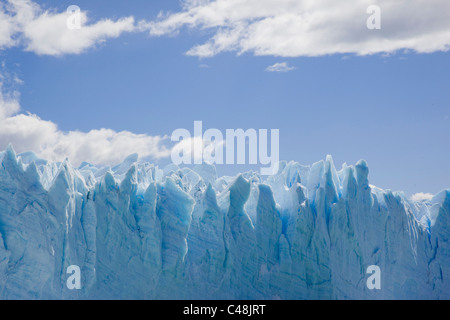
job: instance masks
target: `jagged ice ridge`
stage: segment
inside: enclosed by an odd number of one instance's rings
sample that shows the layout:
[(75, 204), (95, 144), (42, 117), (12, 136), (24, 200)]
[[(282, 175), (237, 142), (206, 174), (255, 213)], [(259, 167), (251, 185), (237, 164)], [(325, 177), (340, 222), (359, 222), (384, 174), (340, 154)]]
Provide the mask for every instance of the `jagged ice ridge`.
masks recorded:
[[(53, 163), (40, 159), (32, 152), (16, 155), (11, 146), (0, 155), (0, 299), (409, 299), (450, 299), (450, 189), (441, 192), (428, 201), (413, 202), (400, 193), (382, 190), (368, 183), (368, 167), (365, 161), (336, 170), (331, 157), (310, 166), (303, 166), (294, 162), (282, 162), (278, 173), (263, 180), (257, 172), (249, 172), (233, 177), (217, 177), (215, 167), (206, 163), (189, 169), (170, 165), (162, 169), (148, 163), (139, 163), (137, 155), (132, 155), (116, 167), (98, 167), (85, 163), (75, 169), (69, 162)], [(366, 285), (366, 267), (377, 264), (381, 270), (382, 290), (369, 290)], [(79, 265), (82, 273), (82, 290), (68, 290), (66, 268), (71, 265)]]

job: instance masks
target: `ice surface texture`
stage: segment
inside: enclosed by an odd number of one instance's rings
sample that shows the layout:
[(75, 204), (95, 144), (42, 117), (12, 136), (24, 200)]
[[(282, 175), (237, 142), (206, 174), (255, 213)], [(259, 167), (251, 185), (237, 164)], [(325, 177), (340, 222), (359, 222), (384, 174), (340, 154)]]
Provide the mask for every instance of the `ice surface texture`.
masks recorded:
[[(430, 201), (412, 202), (401, 193), (385, 191), (368, 184), (368, 165), (363, 161), (336, 171), (331, 157), (310, 166), (302, 166), (294, 162), (281, 163), (279, 172), (263, 181), (258, 173), (250, 172), (234, 177), (217, 178), (215, 168), (206, 164), (196, 166), (192, 170), (171, 165), (162, 170), (147, 163), (138, 163), (136, 155), (129, 156), (120, 166), (101, 168), (85, 163), (79, 168), (73, 168), (68, 161), (61, 163), (50, 163), (30, 153), (17, 155), (10, 146), (0, 157), (0, 299), (329, 299), (450, 299), (450, 189), (439, 193)], [(68, 290), (66, 267), (76, 264), (81, 268), (82, 290)], [(381, 290), (368, 290), (366, 270), (372, 264), (381, 268)]]

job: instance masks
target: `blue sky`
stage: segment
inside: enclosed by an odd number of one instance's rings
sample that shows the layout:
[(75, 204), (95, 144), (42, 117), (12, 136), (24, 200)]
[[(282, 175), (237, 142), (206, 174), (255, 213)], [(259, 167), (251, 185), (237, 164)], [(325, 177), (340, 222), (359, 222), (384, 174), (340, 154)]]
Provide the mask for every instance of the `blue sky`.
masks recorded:
[[(419, 192), (435, 193), (450, 186), (450, 52), (420, 47), (384, 49), (369, 55), (350, 49), (345, 52), (334, 52), (324, 48), (326, 54), (311, 52), (302, 53), (303, 48), (288, 48), (284, 57), (277, 51), (261, 54), (258, 48), (216, 50), (207, 56), (186, 54), (196, 45), (209, 42), (218, 32), (216, 27), (198, 27), (175, 26), (176, 30), (159, 35), (146, 32), (127, 32), (90, 46), (78, 53), (44, 54), (37, 49), (27, 49), (24, 43), (4, 46), (0, 53), (4, 79), (16, 77), (22, 81), (3, 81), (3, 96), (12, 101), (11, 91), (19, 92), (21, 113), (28, 112), (56, 125), (61, 132), (87, 132), (102, 128), (152, 136), (170, 135), (177, 128), (193, 129), (193, 120), (202, 120), (205, 128), (229, 129), (250, 128), (280, 129), (280, 158), (310, 165), (331, 153), (338, 168), (345, 162), (352, 164), (363, 158), (369, 163), (371, 183), (385, 189), (403, 190), (408, 194)], [(136, 24), (141, 20), (154, 21), (160, 12), (184, 12), (178, 1), (99, 1), (76, 1), (76, 5), (87, 12), (90, 24), (105, 18), (115, 20), (133, 15)], [(44, 12), (61, 13), (74, 1), (35, 1)], [(244, 166), (221, 166), (218, 173), (233, 174), (254, 167)], [(286, 72), (268, 72), (266, 68), (276, 63), (285, 63), (293, 69)], [(20, 141), (13, 146), (21, 151)], [(161, 158), (155, 162), (165, 163), (167, 159)], [(9, 141), (0, 138), (2, 145)], [(440, 28), (447, 32), (447, 24)]]

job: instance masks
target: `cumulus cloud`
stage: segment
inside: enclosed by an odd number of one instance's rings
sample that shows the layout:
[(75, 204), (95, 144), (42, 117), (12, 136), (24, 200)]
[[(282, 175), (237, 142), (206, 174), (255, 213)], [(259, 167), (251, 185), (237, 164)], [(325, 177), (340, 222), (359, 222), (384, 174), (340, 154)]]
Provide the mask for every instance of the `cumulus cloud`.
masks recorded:
[(425, 193), (421, 192), (419, 193), (415, 193), (417, 194), (412, 195), (411, 200), (414, 201), (418, 201), (431, 200), (433, 197), (433, 195), (429, 193)]
[[(7, 95), (0, 90), (0, 149), (5, 149), (10, 142), (18, 152), (33, 151), (43, 158), (54, 161), (63, 161), (67, 156), (75, 165), (79, 165), (82, 161), (86, 161), (97, 164), (111, 164), (120, 163), (128, 154), (138, 153), (142, 156), (157, 159), (168, 157), (171, 153), (163, 144), (167, 138), (159, 136), (150, 136), (143, 134), (136, 134), (126, 131), (117, 132), (109, 129), (92, 130), (88, 132), (74, 131), (62, 132), (54, 122), (40, 119), (37, 115), (20, 113), (19, 97), (17, 93)], [(0, 88), (4, 85), (0, 81)]]
[[(88, 132), (74, 131), (61, 131), (54, 122), (45, 120), (34, 114), (20, 112), (19, 93), (11, 88), (15, 85), (24, 84), (19, 78), (6, 72), (4, 62), (0, 74), (0, 149), (4, 149), (10, 142), (18, 152), (33, 151), (43, 158), (54, 161), (62, 161), (67, 157), (76, 165), (86, 161), (97, 164), (111, 164), (121, 162), (127, 155), (137, 152), (144, 157), (162, 158), (170, 156), (170, 150), (163, 146), (166, 137), (137, 134), (126, 131), (119, 132), (109, 129), (92, 130)], [(89, 24), (87, 13), (82, 11), (77, 12), (81, 29), (69, 28), (67, 22), (70, 15), (66, 12), (59, 13), (42, 10), (39, 5), (30, 0), (10, 0), (0, 3), (0, 51), (16, 46), (40, 55), (60, 56), (66, 54), (79, 54), (109, 38), (119, 37), (124, 32), (130, 32), (135, 30), (133, 17), (123, 18), (115, 21), (106, 19)]]
[(9, 0), (6, 4), (0, 5), (0, 49), (21, 45), (25, 47), (25, 50), (33, 52), (40, 55), (47, 55), (58, 56), (66, 54), (78, 54), (83, 52), (90, 48), (103, 42), (109, 38), (116, 38), (125, 32), (130, 32), (135, 30), (134, 17), (127, 17), (115, 21), (108, 19), (101, 20), (90, 24), (86, 11), (80, 11), (72, 14), (77, 14), (77, 20), (79, 17), (80, 29), (70, 29), (66, 23), (71, 16), (68, 12), (57, 13), (50, 11), (43, 11), (39, 5), (30, 0)]
[(282, 63), (276, 63), (266, 68), (266, 71), (271, 72), (286, 72), (291, 71), (295, 69), (295, 67), (289, 66), (288, 63), (284, 62), (280, 62)]
[[(235, 51), (239, 54), (248, 52), (258, 55), (268, 55), (288, 57), (311, 56), (350, 53), (361, 55), (380, 53), (389, 53), (401, 50), (411, 50), (421, 53), (450, 50), (450, 2), (446, 0), (405, 0), (392, 1), (388, 0), (343, 0), (339, 1), (329, 0), (318, 1), (314, 0), (225, 0), (205, 1), (184, 1), (181, 12), (167, 14), (161, 13), (158, 20), (140, 24), (141, 28), (147, 29), (153, 37), (178, 33), (185, 27), (195, 30), (200, 30), (212, 33), (211, 38), (205, 43), (197, 45), (190, 49), (186, 54), (202, 57), (210, 57), (225, 51)], [(381, 10), (381, 29), (370, 30), (366, 25), (371, 13), (366, 10), (372, 5), (377, 5)]]

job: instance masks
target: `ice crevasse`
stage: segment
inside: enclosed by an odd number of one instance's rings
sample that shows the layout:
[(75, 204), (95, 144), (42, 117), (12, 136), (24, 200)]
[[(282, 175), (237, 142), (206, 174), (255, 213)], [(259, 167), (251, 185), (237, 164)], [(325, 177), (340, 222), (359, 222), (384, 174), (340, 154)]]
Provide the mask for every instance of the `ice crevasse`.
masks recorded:
[[(282, 162), (278, 173), (265, 179), (255, 172), (247, 172), (234, 177), (217, 177), (215, 166), (205, 164), (186, 169), (171, 165), (161, 169), (149, 163), (139, 162), (137, 155), (131, 155), (120, 165), (113, 167), (100, 167), (85, 163), (76, 169), (67, 161), (61, 163), (47, 162), (30, 152), (17, 155), (11, 146), (0, 154), (0, 299), (450, 299), (450, 189), (443, 191), (426, 201), (411, 201), (401, 193), (384, 190), (369, 185), (367, 163), (362, 161), (337, 171), (330, 156), (310, 166), (303, 166), (294, 162)], [(73, 265), (80, 266), (82, 289), (70, 290), (67, 286), (67, 268)], [(381, 271), (381, 290), (370, 290), (367, 286), (367, 267), (377, 265)]]

